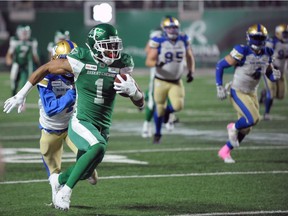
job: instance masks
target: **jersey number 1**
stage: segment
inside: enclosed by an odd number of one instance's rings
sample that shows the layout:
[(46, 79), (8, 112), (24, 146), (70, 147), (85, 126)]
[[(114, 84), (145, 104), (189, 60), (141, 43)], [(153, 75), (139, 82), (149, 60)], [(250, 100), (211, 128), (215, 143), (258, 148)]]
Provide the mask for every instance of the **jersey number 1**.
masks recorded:
[(102, 94), (103, 90), (102, 92), (103, 88), (103, 79), (99, 79), (95, 81), (96, 89), (96, 98), (94, 98), (94, 103), (98, 104), (102, 104), (104, 103), (104, 99)]

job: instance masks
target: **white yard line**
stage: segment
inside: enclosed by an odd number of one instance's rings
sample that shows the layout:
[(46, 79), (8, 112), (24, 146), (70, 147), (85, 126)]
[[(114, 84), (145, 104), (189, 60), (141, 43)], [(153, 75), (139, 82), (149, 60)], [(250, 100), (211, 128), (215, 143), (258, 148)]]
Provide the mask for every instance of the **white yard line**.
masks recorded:
[[(267, 175), (273, 174), (271, 175), (280, 174), (288, 174), (288, 170), (279, 171), (275, 170), (273, 171), (258, 171), (238, 172), (224, 172), (204, 173), (197, 173), (177, 174), (166, 174), (146, 175), (142, 175), (122, 176), (113, 176), (99, 177), (100, 180), (104, 180), (125, 179), (133, 179), (152, 178), (165, 178), (184, 177), (188, 177), (209, 176), (219, 176), (240, 175), (258, 175), (269, 174)], [(0, 182), (0, 185), (15, 184), (37, 183), (42, 182), (48, 182), (48, 180), (46, 179), (38, 179), (33, 180), (28, 180), (12, 181), (8, 181)]]
[(242, 215), (263, 215), (272, 214), (270, 215), (277, 214), (283, 214), (287, 215), (288, 211), (288, 210), (283, 210), (285, 211), (279, 210), (275, 210), (273, 211), (259, 211), (235, 212), (222, 212), (216, 213), (218, 212), (212, 213), (194, 214), (175, 215), (173, 216), (223, 216)]

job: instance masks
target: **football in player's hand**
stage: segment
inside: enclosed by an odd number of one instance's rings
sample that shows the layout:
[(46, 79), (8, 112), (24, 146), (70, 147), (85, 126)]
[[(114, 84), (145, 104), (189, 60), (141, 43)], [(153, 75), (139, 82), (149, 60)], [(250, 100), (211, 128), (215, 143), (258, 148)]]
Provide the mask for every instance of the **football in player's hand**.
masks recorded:
[[(126, 74), (121, 73), (119, 74), (122, 78), (122, 79), (126, 81), (127, 79), (127, 78)], [(117, 83), (121, 83), (121, 79), (120, 81), (116, 75), (114, 82), (115, 81)], [(124, 97), (128, 97), (130, 96), (124, 93), (123, 93), (118, 94)]]

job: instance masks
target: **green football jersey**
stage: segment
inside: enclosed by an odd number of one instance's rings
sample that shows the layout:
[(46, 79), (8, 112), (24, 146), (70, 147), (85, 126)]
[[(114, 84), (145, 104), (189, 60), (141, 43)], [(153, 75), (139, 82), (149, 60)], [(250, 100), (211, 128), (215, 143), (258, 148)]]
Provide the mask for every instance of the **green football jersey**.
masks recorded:
[(12, 37), (10, 38), (9, 47), (9, 52), (12, 53), (13, 53), (13, 62), (15, 62), (19, 64), (21, 66), (27, 65), (29, 63), (33, 61), (32, 54), (33, 56), (33, 53), (37, 54), (37, 52), (38, 42), (34, 39), (32, 38), (26, 41), (19, 40), (17, 37)]
[(76, 47), (67, 57), (75, 76), (75, 83), (77, 95), (76, 106), (75, 112), (77, 119), (90, 122), (95, 125), (103, 129), (110, 128), (111, 124), (116, 92), (114, 89), (114, 80), (116, 75), (121, 72), (122, 73), (132, 72), (134, 65), (132, 57), (128, 54), (122, 53), (120, 59), (115, 61), (109, 66), (93, 58), (92, 53), (89, 49)]

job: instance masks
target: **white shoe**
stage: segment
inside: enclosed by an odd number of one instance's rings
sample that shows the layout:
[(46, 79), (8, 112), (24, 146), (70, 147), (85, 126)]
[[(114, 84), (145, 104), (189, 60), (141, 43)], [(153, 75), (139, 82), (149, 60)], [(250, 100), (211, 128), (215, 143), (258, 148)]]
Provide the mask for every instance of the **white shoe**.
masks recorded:
[(231, 157), (227, 157), (224, 159), (224, 163), (235, 163), (235, 160), (230, 156)]
[(165, 124), (166, 129), (171, 132), (172, 130), (173, 132), (174, 127), (174, 123), (173, 122), (169, 122)]
[(172, 131), (173, 131), (175, 126), (174, 123), (176, 119), (176, 117), (174, 113), (171, 113), (170, 112), (168, 121), (165, 125), (166, 129), (171, 132)]
[(233, 147), (239, 147), (238, 135), (238, 131), (235, 127), (235, 123), (229, 123), (227, 126), (228, 135), (229, 139), (230, 142)]
[(98, 180), (98, 174), (96, 170), (97, 169), (95, 169), (91, 176), (87, 179), (90, 184), (92, 185), (96, 185)]
[(58, 181), (59, 174), (58, 174), (55, 173), (51, 174), (49, 178), (49, 182), (51, 186), (52, 192), (52, 203), (55, 204), (55, 197), (57, 193), (61, 188), (61, 186)]
[(64, 211), (68, 211), (70, 206), (70, 200), (72, 192), (72, 189), (65, 185), (60, 191), (56, 194), (55, 201), (54, 205), (56, 209), (62, 210)]
[(263, 117), (263, 120), (267, 121), (271, 120), (271, 116), (267, 113), (265, 113)]
[(144, 138), (152, 137), (152, 133), (151, 122), (145, 121), (144, 121), (143, 125), (142, 132), (141, 136)]

